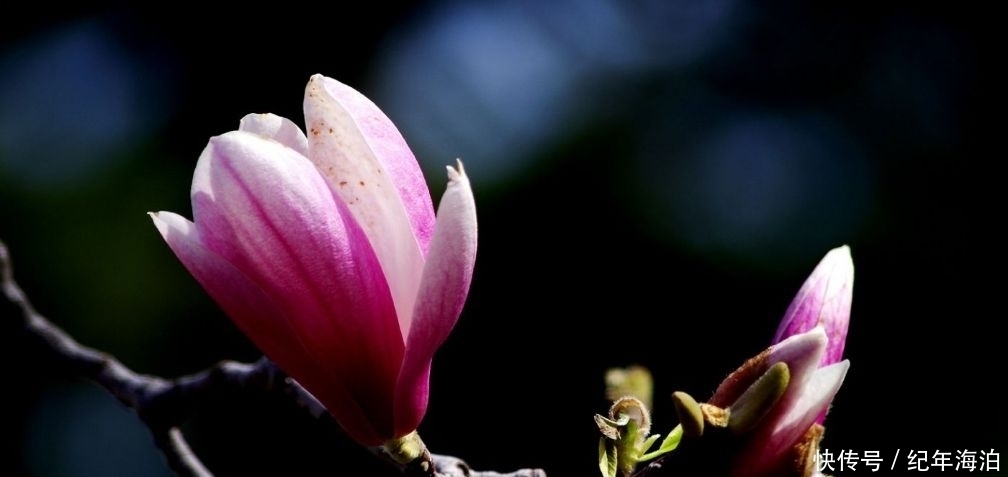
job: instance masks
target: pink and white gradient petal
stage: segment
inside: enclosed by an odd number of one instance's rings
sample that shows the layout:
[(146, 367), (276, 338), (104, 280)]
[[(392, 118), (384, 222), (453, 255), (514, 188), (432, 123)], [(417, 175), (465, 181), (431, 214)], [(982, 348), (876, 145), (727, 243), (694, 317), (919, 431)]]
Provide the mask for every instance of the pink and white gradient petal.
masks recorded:
[(429, 370), (434, 353), (443, 343), (456, 323), (466, 299), (472, 278), (477, 246), (477, 224), (475, 203), (468, 179), (460, 162), (457, 169), (448, 168), (449, 183), (439, 205), (437, 220), (415, 306), (413, 322), (407, 339), (404, 360), (397, 384), (396, 407), (396, 430), (414, 429), (423, 417), (427, 403)]
[(333, 79), (315, 74), (307, 84), (304, 102), (310, 158), (337, 196), (345, 203), (369, 239), (388, 280), (399, 321), (401, 336), (407, 336), (412, 318), (413, 309), (435, 220), (429, 192), (415, 157), (394, 125), (370, 100), (351, 88)]

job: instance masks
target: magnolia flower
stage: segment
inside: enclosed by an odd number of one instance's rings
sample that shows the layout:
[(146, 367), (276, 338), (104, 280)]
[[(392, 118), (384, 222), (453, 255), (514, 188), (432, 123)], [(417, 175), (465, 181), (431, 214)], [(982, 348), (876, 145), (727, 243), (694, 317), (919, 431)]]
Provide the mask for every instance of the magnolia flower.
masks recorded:
[(191, 191), (193, 222), (171, 212), (151, 213), (154, 223), (176, 256), (245, 334), (272, 360), (313, 394), (352, 437), (364, 445), (378, 445), (413, 433), (426, 411), (431, 358), (455, 324), (468, 293), (476, 251), (477, 224), (473, 196), (462, 167), (448, 169), (448, 185), (435, 216), (429, 191), (413, 154), (392, 122), (366, 96), (330, 78), (315, 74), (307, 85), (304, 102), (307, 135), (289, 120), (268, 113), (244, 116), (238, 129), (210, 139), (196, 166)]
[(853, 267), (848, 247), (844, 246), (829, 252), (806, 281), (785, 314), (771, 347), (748, 361), (721, 383), (708, 404), (720, 409), (728, 409), (730, 416), (727, 426), (743, 436), (741, 446), (732, 464), (732, 475), (739, 476), (808, 476), (814, 471), (813, 458), (824, 429), (821, 425), (832, 400), (842, 384), (849, 366), (848, 360), (840, 361), (847, 332), (853, 283)]

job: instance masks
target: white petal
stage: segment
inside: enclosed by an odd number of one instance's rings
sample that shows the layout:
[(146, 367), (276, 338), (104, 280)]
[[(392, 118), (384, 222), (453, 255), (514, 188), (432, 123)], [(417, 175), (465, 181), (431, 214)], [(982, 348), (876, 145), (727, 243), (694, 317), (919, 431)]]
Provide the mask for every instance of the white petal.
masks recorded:
[(320, 75), (314, 75), (307, 86), (304, 104), (309, 146), (308, 156), (328, 182), (334, 193), (343, 200), (368, 237), (385, 273), (394, 301), (403, 337), (407, 335), (424, 264), (424, 256), (434, 224), (434, 214), (428, 189), (415, 158), (395, 126), (370, 100), (346, 85)]
[(272, 114), (266, 113), (264, 114), (249, 114), (240, 120), (239, 130), (255, 134), (280, 143), (306, 157), (308, 156), (308, 142), (305, 135), (298, 126), (288, 119)]
[(845, 360), (816, 371), (799, 391), (797, 399), (784, 415), (776, 420), (772, 429), (766, 429), (767, 432), (755, 438), (767, 449), (783, 449), (797, 441), (815, 421), (818, 416), (829, 406), (842, 384), (849, 366), (849, 361)]

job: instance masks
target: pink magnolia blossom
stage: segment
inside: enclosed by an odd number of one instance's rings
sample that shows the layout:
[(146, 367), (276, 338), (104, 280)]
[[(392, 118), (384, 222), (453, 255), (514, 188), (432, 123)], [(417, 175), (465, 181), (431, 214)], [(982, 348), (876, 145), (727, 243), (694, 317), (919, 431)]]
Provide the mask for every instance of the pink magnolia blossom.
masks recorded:
[(844, 246), (830, 251), (811, 274), (786, 312), (772, 346), (748, 361), (721, 383), (709, 403), (722, 408), (737, 407), (739, 398), (776, 363), (786, 363), (789, 372), (788, 387), (752, 430), (747, 432), (732, 465), (732, 476), (771, 476), (810, 475), (810, 457), (816, 448), (823, 432), (822, 422), (833, 398), (843, 383), (849, 364), (847, 360), (840, 361), (848, 326), (852, 289), (853, 267), (848, 248)]
[(476, 252), (477, 225), (474, 201), (468, 180), (461, 167), (448, 169), (448, 184), (435, 217), (430, 194), (415, 158), (396, 127), (371, 101), (350, 87), (317, 74), (307, 84), (304, 101), (307, 134), (287, 119), (267, 113), (244, 116), (238, 129), (210, 139), (195, 168), (191, 191), (193, 222), (171, 212), (151, 213), (154, 223), (176, 256), (233, 321), (264, 353), (320, 400), (351, 437), (366, 445), (376, 445), (414, 432), (426, 411), (430, 368), (433, 355), (455, 325), (468, 293)]

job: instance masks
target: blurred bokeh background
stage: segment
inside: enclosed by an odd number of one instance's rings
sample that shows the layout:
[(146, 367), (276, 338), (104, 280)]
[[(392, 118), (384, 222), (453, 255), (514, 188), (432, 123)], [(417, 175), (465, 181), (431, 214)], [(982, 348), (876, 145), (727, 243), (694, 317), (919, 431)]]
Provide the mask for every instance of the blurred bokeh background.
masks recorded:
[[(13, 253), (18, 279), (39, 310), (84, 343), (111, 352), (137, 371), (172, 376), (194, 372), (223, 359), (256, 360), (258, 353), (218, 310), (165, 246), (145, 212), (170, 209), (191, 217), (188, 193), (193, 166), (209, 137), (233, 129), (247, 112), (274, 112), (302, 123), (303, 86), (313, 72), (334, 77), (368, 94), (396, 122), (422, 163), (436, 199), (445, 185), (444, 166), (460, 156), (473, 182), (480, 218), (480, 252), (470, 299), (454, 333), (435, 358), (430, 407), (420, 431), (435, 452), (458, 455), (480, 470), (541, 466), (552, 476), (595, 475), (598, 433), (591, 415), (605, 410), (603, 374), (608, 367), (644, 364), (656, 378), (655, 430), (665, 432), (676, 422), (668, 393), (680, 389), (705, 398), (726, 373), (767, 345), (794, 293), (826, 250), (849, 243), (857, 269), (847, 356), (853, 364), (829, 419), (824, 447), (893, 454), (910, 450), (1008, 452), (1004, 437), (1003, 344), (997, 328), (1004, 318), (1000, 236), (994, 229), (1004, 218), (993, 153), (982, 140), (1004, 120), (983, 114), (1001, 88), (986, 77), (997, 44), (983, 12), (963, 9), (733, 0), (560, 0), (552, 2), (518, 1), (274, 5), (268, 9), (184, 10), (178, 5), (52, 7), (40, 4), (0, 16), (0, 235)], [(15, 329), (0, 317), (6, 431), (14, 444), (1, 447), (3, 476), (170, 476), (135, 417), (97, 387), (65, 376), (24, 346)], [(197, 452), (218, 475), (343, 475), (333, 468), (385, 469), (364, 452), (283, 403), (251, 397), (212, 404), (185, 427)]]

